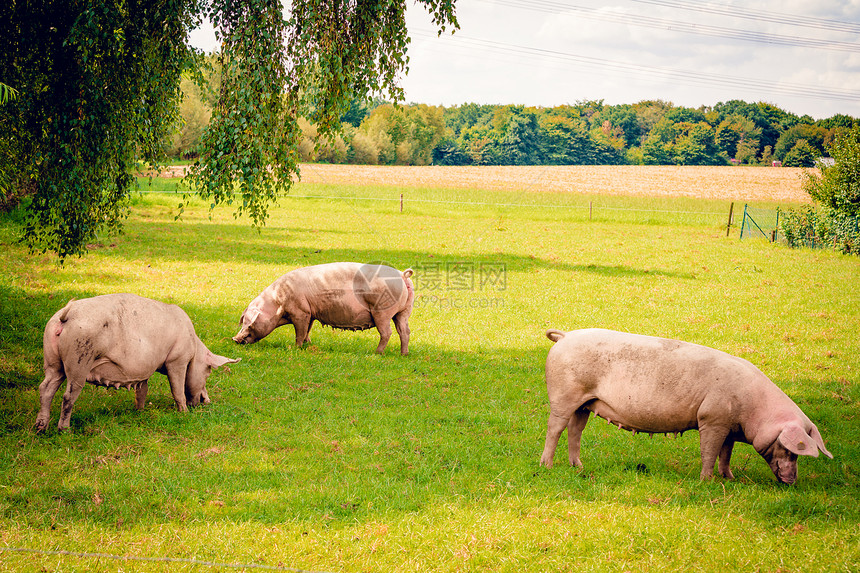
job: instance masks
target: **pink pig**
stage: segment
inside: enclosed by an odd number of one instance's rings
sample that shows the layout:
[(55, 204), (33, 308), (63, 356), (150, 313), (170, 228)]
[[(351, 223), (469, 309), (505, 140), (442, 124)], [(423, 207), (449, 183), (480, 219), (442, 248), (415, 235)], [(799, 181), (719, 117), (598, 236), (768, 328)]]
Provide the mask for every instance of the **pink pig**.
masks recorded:
[(40, 409), (34, 426), (37, 431), (44, 431), (49, 423), (51, 403), (63, 381), (67, 381), (67, 388), (63, 398), (58, 430), (69, 429), (73, 405), (86, 384), (114, 387), (135, 388), (135, 407), (143, 409), (148, 390), (148, 379), (157, 371), (166, 374), (177, 409), (186, 412), (188, 407), (210, 403), (206, 382), (213, 368), (240, 361), (213, 354), (196, 334), (190, 318), (180, 307), (122, 292), (71, 301), (48, 320), (44, 333), (43, 340), (45, 378), (40, 385)]
[(247, 344), (259, 341), (281, 325), (294, 324), (296, 345), (301, 346), (309, 342), (309, 333), (314, 321), (339, 329), (352, 330), (363, 330), (376, 327), (381, 336), (376, 352), (383, 353), (391, 335), (392, 319), (400, 340), (401, 354), (407, 355), (410, 331), (408, 321), (414, 303), (414, 289), (411, 279), (412, 269), (401, 271), (384, 265), (338, 262), (299, 268), (283, 275), (253, 299), (241, 316), (241, 329), (233, 339), (236, 343)]
[(650, 433), (675, 433), (696, 429), (700, 432), (701, 479), (711, 479), (717, 458), (720, 476), (731, 479), (730, 460), (734, 442), (749, 443), (767, 461), (778, 481), (792, 485), (797, 479), (797, 459), (799, 455), (818, 456), (820, 451), (831, 458), (816, 427), (791, 399), (750, 362), (711, 348), (680, 341), (598, 329), (590, 329), (567, 332), (551, 329), (545, 334), (556, 343), (549, 352), (546, 364), (546, 380), (550, 406), (547, 434), (541, 464), (550, 468), (561, 433), (567, 427), (569, 463), (580, 467), (580, 438), (591, 412), (624, 429)]

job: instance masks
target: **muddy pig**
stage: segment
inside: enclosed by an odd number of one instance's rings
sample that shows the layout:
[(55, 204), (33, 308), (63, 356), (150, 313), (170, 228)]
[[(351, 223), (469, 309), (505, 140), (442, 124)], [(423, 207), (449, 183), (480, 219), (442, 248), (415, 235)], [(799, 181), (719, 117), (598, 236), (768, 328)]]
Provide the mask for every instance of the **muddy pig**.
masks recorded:
[(212, 368), (240, 361), (213, 354), (198, 337), (187, 314), (180, 307), (130, 294), (110, 294), (72, 301), (50, 318), (45, 328), (43, 343), (45, 379), (39, 386), (41, 407), (35, 423), (35, 430), (43, 431), (49, 423), (51, 402), (64, 379), (68, 381), (58, 425), (59, 430), (68, 429), (73, 406), (86, 383), (103, 386), (135, 388), (137, 409), (143, 409), (148, 389), (148, 379), (157, 371), (167, 375), (177, 410), (186, 411), (188, 407), (210, 402), (205, 384)]

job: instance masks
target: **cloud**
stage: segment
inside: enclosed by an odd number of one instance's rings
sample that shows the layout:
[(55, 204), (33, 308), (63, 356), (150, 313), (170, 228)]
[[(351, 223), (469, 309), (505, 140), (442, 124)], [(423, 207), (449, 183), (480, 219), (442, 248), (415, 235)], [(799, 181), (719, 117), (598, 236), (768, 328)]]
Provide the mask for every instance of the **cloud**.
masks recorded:
[[(407, 23), (411, 37), (409, 74), (401, 80), (409, 102), (450, 105), (468, 102), (552, 106), (592, 99), (615, 104), (661, 99), (693, 108), (734, 99), (770, 102), (788, 111), (823, 118), (839, 113), (860, 117), (860, 47), (849, 46), (860, 43), (860, 0), (783, 0), (768, 0), (695, 2), (691, 0), (535, 0), (461, 0), (456, 4), (461, 30), (438, 38), (429, 16), (419, 3), (407, 3)], [(192, 42), (210, 49), (217, 46), (210, 26), (194, 33)], [(842, 43), (836, 49), (823, 50), (805, 44), (808, 39)]]
[[(782, 2), (764, 1), (742, 4), (674, 2), (696, 7), (710, 6), (729, 13), (712, 14), (669, 8), (670, 2), (644, 2), (617, 0), (611, 4), (589, 0), (529, 2), (525, 0), (463, 1), (458, 7), (461, 29), (454, 37), (428, 40), (413, 45), (410, 51), (414, 63), (404, 84), (408, 100), (429, 103), (515, 103), (550, 106), (586, 99), (602, 99), (609, 103), (633, 103), (646, 99), (662, 99), (693, 107), (735, 99), (772, 102), (789, 111), (820, 118), (839, 113), (860, 116), (860, 88), (854, 75), (858, 53), (829, 51), (796, 45), (803, 38), (855, 43), (858, 36), (849, 32), (794, 26), (771, 19), (757, 20), (756, 15), (846, 20), (859, 26), (860, 2)], [(410, 10), (409, 29), (430, 35), (429, 19), (417, 9)], [(789, 45), (754, 40), (765, 34), (782, 36)], [(684, 24), (698, 25), (699, 33)], [(730, 16), (743, 10), (744, 17)], [(733, 30), (737, 37), (727, 37)]]

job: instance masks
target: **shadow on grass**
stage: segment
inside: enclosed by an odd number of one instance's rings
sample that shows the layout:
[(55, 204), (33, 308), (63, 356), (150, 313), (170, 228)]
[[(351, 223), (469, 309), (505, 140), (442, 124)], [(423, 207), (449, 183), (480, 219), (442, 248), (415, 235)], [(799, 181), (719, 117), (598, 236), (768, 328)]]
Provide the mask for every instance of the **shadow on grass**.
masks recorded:
[[(401, 249), (316, 248), (306, 244), (316, 236), (343, 232), (296, 225), (289, 228), (268, 227), (259, 233), (245, 225), (208, 223), (204, 226), (192, 223), (176, 224), (135, 221), (127, 224), (127, 236), (117, 241), (120, 247), (102, 250), (102, 255), (110, 258), (136, 260), (151, 258), (165, 260), (216, 262), (236, 261), (292, 267), (342, 261), (369, 262), (380, 261), (402, 269), (409, 267), (425, 268), (437, 264), (465, 263), (504, 264), (508, 271), (519, 271), (541, 269), (591, 273), (614, 277), (638, 277), (659, 276), (686, 279), (696, 279), (692, 273), (655, 269), (638, 269), (631, 266), (559, 263), (537, 257), (507, 254), (485, 254), (462, 257), (439, 250), (420, 251)], [(123, 243), (134, 242), (134, 251), (124, 248)]]

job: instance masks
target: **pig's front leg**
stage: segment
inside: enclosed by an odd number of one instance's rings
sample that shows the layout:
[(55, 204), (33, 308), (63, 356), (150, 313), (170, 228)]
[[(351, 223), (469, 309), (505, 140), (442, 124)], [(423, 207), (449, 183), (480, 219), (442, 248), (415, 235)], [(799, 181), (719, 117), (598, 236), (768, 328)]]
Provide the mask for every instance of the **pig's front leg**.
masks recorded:
[(185, 412), (188, 410), (187, 399), (185, 392), (186, 380), (186, 376), (188, 364), (183, 361), (176, 360), (166, 365), (166, 369), (171, 392), (175, 402), (178, 411)]
[[(702, 425), (700, 421), (699, 431), (700, 433), (700, 447), (702, 467), (700, 477), (703, 480), (709, 480), (713, 478), (714, 467), (721, 450), (725, 449), (724, 445), (727, 441), (729, 433), (729, 429), (718, 425)], [(721, 472), (723, 468), (723, 462), (721, 459), (720, 466)], [(728, 467), (728, 460), (726, 460), (726, 470)], [(731, 450), (731, 446), (729, 446), (729, 451)]]
[(135, 388), (135, 407), (139, 410), (143, 410), (145, 406), (145, 402), (148, 392), (148, 381), (139, 382)]
[(720, 451), (718, 468), (721, 476), (727, 479), (735, 479), (730, 469), (730, 461), (734, 444), (734, 440), (729, 436), (724, 443)]
[(308, 314), (296, 313), (291, 315), (291, 322), (293, 323), (295, 330), (295, 334), (296, 346), (301, 347), (310, 342), (309, 333), (314, 319)]

